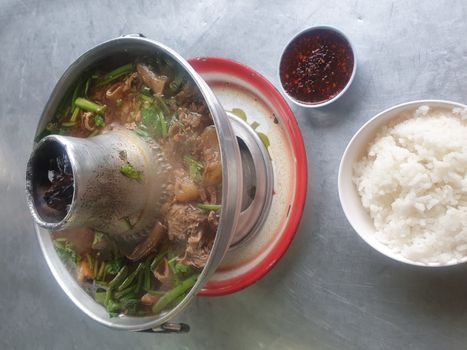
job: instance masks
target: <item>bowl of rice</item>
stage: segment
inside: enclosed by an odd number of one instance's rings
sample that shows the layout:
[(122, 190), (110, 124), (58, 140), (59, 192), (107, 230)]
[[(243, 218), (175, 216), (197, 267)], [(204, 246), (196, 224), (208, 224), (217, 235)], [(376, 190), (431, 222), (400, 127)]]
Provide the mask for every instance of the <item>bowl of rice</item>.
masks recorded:
[(346, 149), (341, 160), (338, 179), (339, 198), (346, 217), (359, 236), (376, 250), (395, 260), (414, 265), (427, 266), (449, 266), (467, 261), (467, 106), (459, 103), (439, 100), (421, 100), (398, 105), (381, 112), (370, 120), (353, 136)]

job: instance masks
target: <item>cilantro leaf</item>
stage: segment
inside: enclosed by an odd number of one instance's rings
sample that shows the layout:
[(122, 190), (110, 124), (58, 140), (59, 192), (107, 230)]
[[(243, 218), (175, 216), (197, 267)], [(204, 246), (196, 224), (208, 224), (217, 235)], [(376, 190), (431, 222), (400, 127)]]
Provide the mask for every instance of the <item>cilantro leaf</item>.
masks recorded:
[(131, 179), (139, 181), (142, 180), (142, 176), (143, 172), (141, 171), (136, 170), (128, 161), (127, 163), (121, 166), (120, 169), (121, 174)]
[(60, 258), (67, 266), (72, 267), (76, 267), (76, 265), (78, 261), (78, 257), (75, 251), (69, 241), (65, 238), (56, 238), (53, 242), (56, 251)]

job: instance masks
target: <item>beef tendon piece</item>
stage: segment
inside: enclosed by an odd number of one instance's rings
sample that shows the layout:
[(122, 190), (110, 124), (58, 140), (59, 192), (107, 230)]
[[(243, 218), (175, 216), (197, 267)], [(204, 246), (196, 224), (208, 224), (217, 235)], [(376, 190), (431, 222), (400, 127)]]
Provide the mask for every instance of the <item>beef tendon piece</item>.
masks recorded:
[(166, 83), (169, 77), (162, 75), (156, 75), (147, 65), (139, 62), (136, 66), (138, 72), (145, 84), (151, 88), (155, 94), (162, 94)]
[(166, 234), (167, 228), (158, 221), (154, 228), (144, 241), (138, 244), (131, 253), (131, 254), (127, 256), (130, 260), (134, 261), (139, 260), (144, 257), (148, 254), (155, 249), (159, 242), (161, 242)]

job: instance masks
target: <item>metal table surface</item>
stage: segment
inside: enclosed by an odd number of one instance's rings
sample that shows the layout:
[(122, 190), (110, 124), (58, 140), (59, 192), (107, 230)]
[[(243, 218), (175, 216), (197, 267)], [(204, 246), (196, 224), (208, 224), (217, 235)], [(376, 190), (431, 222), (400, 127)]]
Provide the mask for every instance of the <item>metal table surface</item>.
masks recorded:
[[(82, 1), (0, 0), (0, 208), (0, 349), (344, 349), (467, 349), (467, 266), (429, 270), (393, 262), (374, 251), (357, 236), (346, 220), (339, 203), (336, 184), (339, 159), (352, 135), (362, 124), (379, 111), (397, 103), (424, 98), (443, 98), (467, 103), (467, 20), (466, 0), (410, 2), (372, 1), (213, 1)], [(77, 56), (101, 41), (124, 34), (138, 32), (173, 47), (185, 57), (212, 55), (226, 56), (249, 65), (278, 85), (277, 64), (281, 50), (289, 38), (300, 29), (313, 24), (331, 24), (339, 26), (349, 35), (355, 46), (359, 64), (355, 83), (342, 99), (327, 108), (309, 111), (294, 109), (305, 140), (309, 162), (309, 189), (304, 215), (295, 239), (284, 257), (268, 275), (254, 285), (236, 294), (215, 298), (198, 298), (180, 320), (192, 325), (191, 333), (182, 335), (159, 335), (117, 332), (99, 325), (80, 312), (67, 298), (53, 279), (41, 255), (25, 202), (24, 187), (25, 168), (38, 118), (55, 83), (65, 69)]]

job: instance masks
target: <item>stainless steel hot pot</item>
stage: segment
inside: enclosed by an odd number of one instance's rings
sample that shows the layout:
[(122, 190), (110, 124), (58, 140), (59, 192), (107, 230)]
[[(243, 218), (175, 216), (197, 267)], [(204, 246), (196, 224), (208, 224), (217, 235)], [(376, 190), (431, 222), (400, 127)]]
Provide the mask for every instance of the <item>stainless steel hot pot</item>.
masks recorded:
[[(191, 77), (199, 89), (210, 111), (217, 131), (220, 147), (223, 171), (222, 180), (222, 206), (218, 230), (211, 253), (205, 267), (193, 288), (179, 304), (169, 311), (156, 316), (134, 317), (124, 316), (110, 317), (104, 308), (83, 290), (57, 256), (47, 227), (36, 216), (32, 195), (33, 179), (32, 156), (27, 169), (27, 188), (28, 204), (36, 219), (36, 229), (42, 252), (53, 275), (61, 287), (73, 302), (85, 313), (98, 322), (115, 329), (137, 331), (148, 330), (184, 330), (167, 322), (184, 310), (193, 298), (207, 282), (218, 266), (230, 246), (244, 242), (262, 225), (270, 204), (273, 190), (273, 176), (268, 153), (258, 136), (251, 127), (240, 119), (226, 113), (207, 84), (184, 59), (168, 47), (139, 35), (126, 35), (103, 43), (91, 49), (76, 60), (65, 72), (56, 85), (44, 109), (37, 129), (37, 133), (44, 129), (56, 111), (60, 102), (75, 84), (77, 80), (84, 72), (107, 63), (114, 66), (121, 62), (125, 63), (142, 56), (149, 56), (156, 53), (166, 55), (176, 61)], [(248, 192), (248, 186), (254, 186), (256, 190), (254, 198), (246, 199), (245, 193)]]

